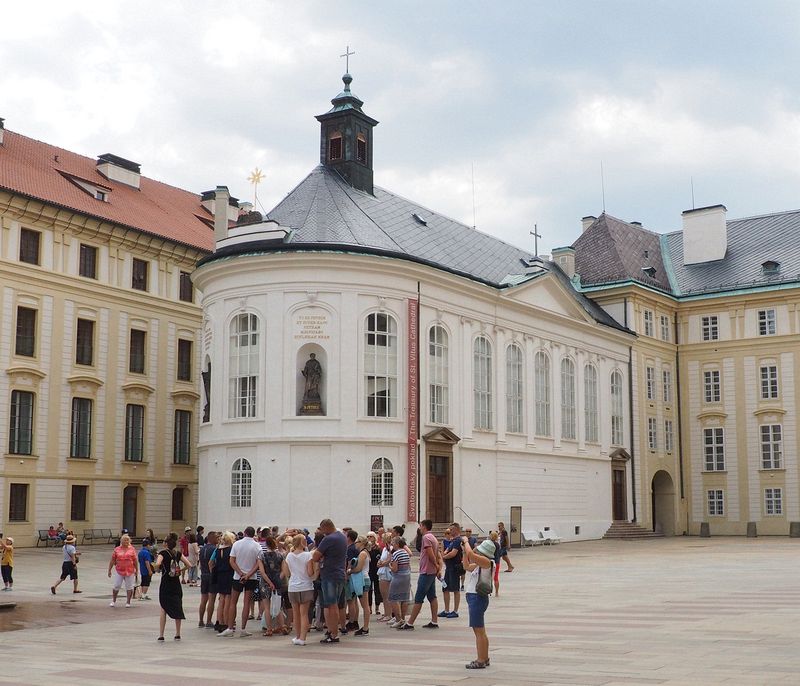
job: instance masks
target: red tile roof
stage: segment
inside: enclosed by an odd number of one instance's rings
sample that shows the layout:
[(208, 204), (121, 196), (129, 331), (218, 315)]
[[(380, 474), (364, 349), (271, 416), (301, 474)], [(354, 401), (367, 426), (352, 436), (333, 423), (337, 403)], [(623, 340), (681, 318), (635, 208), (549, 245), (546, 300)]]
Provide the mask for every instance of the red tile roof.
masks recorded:
[[(199, 195), (142, 176), (139, 190), (104, 177), (96, 169), (96, 160), (17, 134), (6, 129), (0, 149), (0, 188), (110, 222), (128, 227), (208, 252), (213, 250), (213, 228), (205, 221), (212, 221), (212, 216), (201, 204)], [(107, 202), (96, 199), (68, 179), (69, 175), (110, 190)]]

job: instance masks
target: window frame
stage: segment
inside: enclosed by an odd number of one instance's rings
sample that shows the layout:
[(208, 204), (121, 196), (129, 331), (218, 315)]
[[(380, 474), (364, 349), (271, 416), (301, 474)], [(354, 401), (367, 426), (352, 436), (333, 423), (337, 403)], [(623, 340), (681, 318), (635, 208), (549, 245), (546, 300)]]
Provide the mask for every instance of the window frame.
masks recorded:
[(768, 336), (777, 335), (777, 314), (775, 308), (766, 308), (758, 311), (758, 330), (759, 336)]
[(544, 350), (540, 350), (535, 353), (534, 360), (535, 406), (535, 435), (547, 437), (552, 437), (552, 387), (551, 364), (550, 356)]
[(576, 367), (574, 361), (568, 357), (563, 357), (560, 363), (561, 399), (561, 438), (565, 440), (576, 440), (577, 436), (577, 404), (576, 381)]
[(672, 454), (674, 450), (674, 423), (672, 419), (664, 419), (664, 452), (667, 454)]
[[(22, 482), (9, 482), (9, 488), (8, 523), (17, 522), (29, 522), (28, 517), (30, 490), (30, 484)], [(20, 513), (19, 494), (21, 490), (22, 496), (21, 511)]]
[(670, 342), (671, 338), (670, 331), (670, 320), (667, 315), (661, 314), (659, 317), (660, 328), (660, 332), (661, 340), (666, 342)]
[(186, 338), (178, 338), (177, 342), (176, 359), (176, 380), (180, 381), (191, 382), (193, 378), (192, 370), (193, 366), (193, 341)]
[(783, 429), (781, 424), (759, 424), (759, 440), (761, 459), (761, 470), (774, 470), (783, 469)]
[[(36, 396), (34, 392), (18, 389), (12, 389), (9, 412), (9, 427), (8, 450), (9, 455), (33, 455), (35, 427), (35, 418)], [(21, 398), (29, 398), (29, 403), (25, 406), (27, 410), (26, 416), (23, 416), (20, 410), (20, 402)]]
[(597, 369), (593, 363), (586, 363), (584, 366), (584, 440), (588, 443), (599, 443), (599, 374)]
[[(75, 342), (75, 364), (83, 366), (94, 366), (94, 340), (96, 332), (96, 323), (93, 319), (81, 318), (77, 318)], [(88, 329), (88, 332), (81, 329)]]
[[(149, 292), (149, 261), (134, 257), (133, 256), (131, 266), (131, 289), (144, 292)], [(143, 275), (140, 270), (143, 270)]]
[(190, 272), (180, 271), (179, 280), (179, 300), (183, 302), (194, 303), (194, 288)]
[(524, 355), (522, 348), (516, 343), (511, 343), (506, 349), (506, 432), (524, 434), (525, 424), (524, 391), (525, 381)]
[(381, 456), (374, 460), (371, 467), (370, 482), (370, 501), (372, 507), (394, 507), (394, 470), (392, 462), (388, 458)]
[(145, 442), (144, 438), (145, 432), (146, 409), (144, 405), (133, 403), (127, 403), (125, 409), (125, 430), (124, 453), (124, 461), (140, 463), (145, 461)]
[[(87, 515), (89, 495), (89, 486), (81, 484), (72, 484), (70, 490), (70, 521), (88, 521)], [(77, 504), (83, 507), (76, 506), (76, 489), (82, 489), (77, 492), (82, 492), (82, 502), (78, 499)]]
[(91, 459), (92, 451), (92, 435), (93, 399), (80, 396), (73, 396), (71, 405), (70, 422), (70, 449), (69, 458), (74, 459)]
[(703, 440), (704, 472), (722, 472), (726, 471), (725, 460), (725, 432), (724, 427), (703, 427)]
[[(29, 307), (22, 305), (18, 305), (16, 309), (14, 352), (16, 356), (32, 358), (36, 358), (37, 348), (37, 335), (38, 309)], [(22, 330), (23, 325), (26, 330)]]
[(764, 516), (783, 516), (782, 487), (768, 487), (764, 489)]
[(182, 486), (177, 486), (172, 489), (171, 496), (171, 517), (172, 521), (185, 521), (186, 488)]
[(708, 370), (703, 370), (703, 395), (705, 404), (713, 404), (720, 403), (722, 399), (721, 388), (721, 371), (718, 369), (712, 369)]
[(647, 365), (645, 369), (646, 389), (646, 399), (649, 401), (655, 401), (656, 397), (655, 385), (656, 381), (655, 367)]
[(432, 424), (448, 424), (449, 420), (449, 333), (441, 324), (434, 324), (428, 330), (429, 419)]
[[(24, 227), (20, 229), (19, 240), (19, 250), (18, 252), (19, 262), (36, 266), (41, 266), (42, 232)], [(29, 244), (29, 241), (33, 241), (36, 246)]]
[[(79, 249), (78, 268), (78, 275), (82, 277), (97, 280), (97, 267), (98, 247), (84, 243), (80, 243)], [(91, 254), (91, 259), (87, 258)], [(91, 265), (91, 269), (87, 268)], [(89, 271), (92, 273), (85, 273)]]
[(725, 504), (724, 489), (707, 489), (706, 497), (708, 516), (714, 516), (725, 517)]
[(141, 329), (131, 328), (129, 332), (129, 360), (128, 371), (132, 374), (146, 374), (146, 369), (147, 331)]
[(472, 346), (473, 390), (473, 426), (474, 430), (493, 431), (493, 349), (491, 341), (484, 334), (475, 337)]
[(656, 452), (658, 449), (658, 433), (657, 418), (650, 416), (647, 417), (648, 437), (648, 449), (652, 452)]
[(230, 491), (231, 497), (231, 508), (252, 508), (252, 466), (250, 462), (247, 458), (241, 457), (235, 460), (231, 469)]
[(671, 368), (662, 368), (662, 396), (664, 404), (672, 404), (674, 400), (673, 384), (672, 377), (672, 372)]
[(650, 337), (655, 337), (655, 332), (654, 328), (655, 324), (654, 315), (654, 311), (650, 309), (643, 309), (643, 325), (644, 335)]
[(175, 409), (174, 414), (173, 447), (173, 464), (186, 465), (191, 464), (191, 446), (192, 414), (192, 410)]
[[(344, 160), (344, 142), (341, 132), (335, 131), (328, 136), (328, 160), (332, 162)], [(334, 155), (335, 150), (338, 154)], [(335, 140), (336, 146), (334, 143)]]
[(624, 446), (624, 382), (622, 372), (616, 369), (611, 372), (610, 379), (611, 430), (611, 445)]
[(759, 369), (760, 389), (760, 399), (765, 400), (778, 399), (780, 396), (779, 377), (777, 364), (761, 364)]
[(359, 133), (356, 137), (356, 154), (355, 158), (357, 162), (366, 165), (368, 164), (367, 159), (367, 142), (366, 137), (363, 133)]
[(719, 319), (718, 315), (703, 315), (701, 318), (701, 332), (703, 341), (714, 341), (719, 340)]
[[(237, 312), (229, 321), (228, 352), (228, 420), (255, 419), (258, 414), (258, 383), (260, 378), (261, 354), (261, 318), (252, 311)], [(245, 329), (239, 326), (246, 320)]]
[(364, 389), (364, 417), (372, 419), (393, 419), (399, 417), (400, 398), (399, 363), (399, 351), (398, 320), (389, 312), (371, 312), (363, 319), (364, 331), (363, 377)]

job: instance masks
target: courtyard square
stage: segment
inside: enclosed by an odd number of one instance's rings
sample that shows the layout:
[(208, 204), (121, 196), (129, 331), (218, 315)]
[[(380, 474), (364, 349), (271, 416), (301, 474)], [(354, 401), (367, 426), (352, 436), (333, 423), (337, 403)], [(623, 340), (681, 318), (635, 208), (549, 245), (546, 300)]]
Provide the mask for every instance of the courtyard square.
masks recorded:
[[(463, 667), (474, 655), (474, 643), (463, 605), (460, 619), (441, 619), (439, 631), (397, 632), (375, 622), (368, 638), (346, 637), (339, 646), (320, 646), (313, 631), (307, 647), (292, 647), (287, 637), (216, 638), (213, 632), (196, 628), (199, 589), (184, 587), (185, 622), (180, 643), (169, 640), (174, 631), (168, 623), (165, 643), (157, 644), (158, 600), (135, 602), (132, 608), (109, 608), (110, 582), (106, 577), (109, 546), (84, 547), (80, 568), (82, 595), (74, 595), (66, 582), (54, 598), (48, 591), (60, 568), (61, 550), (19, 550), (16, 555), (15, 590), (0, 599), (19, 603), (16, 610), (0, 612), (3, 665), (0, 676), (2, 684), (126, 684), (149, 679), (190, 681), (194, 684), (262, 685), (267, 682), (291, 686), (303, 684), (432, 684), (508, 685), (583, 684), (591, 686), (646, 684), (796, 684), (800, 678), (800, 654), (796, 648), (800, 617), (797, 563), (800, 542), (785, 538), (677, 538), (642, 541), (591, 541), (512, 551), (515, 572), (501, 575), (501, 597), (491, 601), (487, 617), (492, 666), (472, 673)], [(426, 607), (419, 617), (427, 622)], [(157, 585), (149, 593), (157, 599)]]

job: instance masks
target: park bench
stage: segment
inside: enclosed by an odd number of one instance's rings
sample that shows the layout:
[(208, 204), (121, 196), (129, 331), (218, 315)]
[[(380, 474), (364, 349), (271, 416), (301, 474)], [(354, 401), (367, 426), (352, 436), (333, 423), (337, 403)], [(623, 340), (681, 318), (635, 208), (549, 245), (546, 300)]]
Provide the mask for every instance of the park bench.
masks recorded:
[(560, 543), (562, 539), (552, 531), (549, 527), (546, 527), (538, 532), (544, 544), (551, 545)]
[(535, 546), (544, 544), (544, 540), (539, 532), (535, 531), (526, 531), (522, 530), (522, 547), (531, 546)]
[(53, 546), (62, 544), (62, 540), (59, 538), (51, 538), (49, 535), (49, 530), (38, 530), (38, 537), (36, 547), (39, 547), (39, 544), (43, 542), (45, 543), (45, 547), (48, 547), (51, 543)]
[(98, 542), (107, 543), (112, 543), (114, 537), (112, 529), (103, 529), (93, 528), (91, 529), (83, 529), (81, 544), (85, 542), (92, 543)]

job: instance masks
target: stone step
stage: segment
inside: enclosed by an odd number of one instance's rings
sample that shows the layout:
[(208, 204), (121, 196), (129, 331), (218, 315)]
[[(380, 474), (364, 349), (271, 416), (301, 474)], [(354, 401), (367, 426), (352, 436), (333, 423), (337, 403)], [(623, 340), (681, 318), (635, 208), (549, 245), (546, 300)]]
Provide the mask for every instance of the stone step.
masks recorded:
[(638, 540), (660, 538), (664, 538), (663, 533), (653, 531), (645, 528), (634, 522), (613, 522), (603, 537), (604, 539), (625, 540)]

